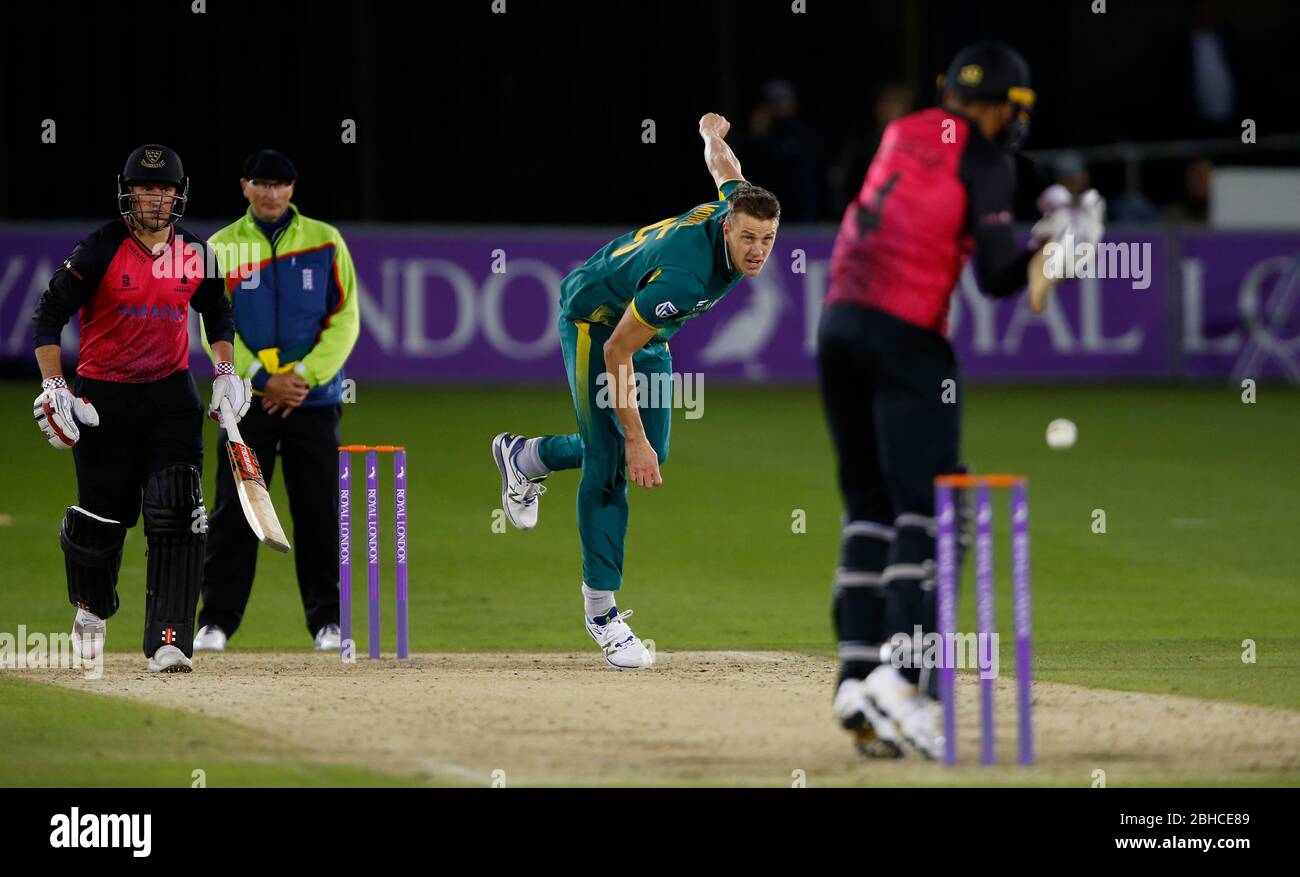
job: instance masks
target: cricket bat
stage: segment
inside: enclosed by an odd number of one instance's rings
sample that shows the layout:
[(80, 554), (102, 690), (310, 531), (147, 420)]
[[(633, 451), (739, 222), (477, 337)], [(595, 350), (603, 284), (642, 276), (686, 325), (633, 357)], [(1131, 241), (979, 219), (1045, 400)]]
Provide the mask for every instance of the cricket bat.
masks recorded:
[(227, 400), (221, 399), (220, 408), (228, 437), (227, 449), (237, 491), (242, 508), (249, 526), (260, 541), (275, 550), (288, 553), (290, 548), (269, 496), (260, 465), (253, 450), (243, 443), (234, 415)]
[(1028, 265), (1027, 274), (1027, 281), (1030, 309), (1035, 314), (1041, 314), (1045, 308), (1049, 296), (1057, 280), (1048, 276), (1044, 270), (1045, 260), (1044, 250), (1040, 248), (1038, 252), (1032, 257)]

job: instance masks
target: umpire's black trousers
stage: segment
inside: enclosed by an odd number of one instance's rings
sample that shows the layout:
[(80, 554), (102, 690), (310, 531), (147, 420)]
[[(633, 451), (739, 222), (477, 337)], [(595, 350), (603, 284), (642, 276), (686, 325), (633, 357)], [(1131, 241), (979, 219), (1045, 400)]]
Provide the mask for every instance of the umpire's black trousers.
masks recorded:
[[(341, 406), (300, 406), (287, 417), (267, 414), (256, 397), (239, 425), (242, 438), (255, 451), (269, 486), (277, 465), (277, 452), (283, 469), (292, 525), (291, 544), (307, 627), (313, 635), (323, 626), (339, 622), (337, 548), (337, 468)], [(223, 429), (219, 439), (215, 505), (210, 516), (199, 625), (218, 625), (230, 636), (238, 629), (246, 608), (254, 579), (259, 543), (244, 518), (225, 450), (226, 435)]]
[[(834, 617), (845, 676), (860, 677), (881, 661), (880, 645), (899, 632), (911, 635), (916, 624), (926, 631), (934, 630), (934, 476), (959, 471), (961, 403), (958, 368), (950, 343), (942, 336), (870, 307), (841, 303), (826, 307), (819, 326), (818, 357), (820, 387), (838, 461), (838, 478), (846, 510), (835, 582)], [(903, 673), (916, 682), (919, 675), (913, 668)]]

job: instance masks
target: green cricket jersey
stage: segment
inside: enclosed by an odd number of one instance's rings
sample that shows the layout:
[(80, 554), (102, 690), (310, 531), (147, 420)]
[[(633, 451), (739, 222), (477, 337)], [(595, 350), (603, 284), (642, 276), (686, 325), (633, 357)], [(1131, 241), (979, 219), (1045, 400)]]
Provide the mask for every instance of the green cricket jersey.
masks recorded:
[(702, 204), (679, 216), (668, 218), (613, 240), (565, 278), (561, 285), (561, 308), (564, 318), (615, 327), (629, 306), (640, 323), (657, 330), (650, 343), (668, 341), (685, 321), (703, 314), (735, 286), (744, 275), (731, 264), (721, 225), (727, 213), (726, 200), (743, 181), (727, 180), (719, 189), (719, 200)]

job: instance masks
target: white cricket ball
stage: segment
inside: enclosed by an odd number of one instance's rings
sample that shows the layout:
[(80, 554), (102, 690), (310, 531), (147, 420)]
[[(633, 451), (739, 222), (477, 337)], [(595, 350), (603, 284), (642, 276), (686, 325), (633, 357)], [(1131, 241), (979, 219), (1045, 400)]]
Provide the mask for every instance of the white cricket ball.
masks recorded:
[(1078, 432), (1076, 424), (1071, 420), (1063, 418), (1058, 418), (1049, 423), (1046, 430), (1046, 439), (1048, 446), (1054, 449), (1068, 449), (1074, 446)]

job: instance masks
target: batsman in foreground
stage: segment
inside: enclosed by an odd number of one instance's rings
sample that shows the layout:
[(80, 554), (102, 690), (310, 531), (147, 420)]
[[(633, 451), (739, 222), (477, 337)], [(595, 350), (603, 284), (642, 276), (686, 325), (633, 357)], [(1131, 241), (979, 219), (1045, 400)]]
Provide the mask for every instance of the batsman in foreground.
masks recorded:
[[(82, 240), (52, 278), (33, 315), (35, 353), (44, 379), (33, 412), (41, 431), (55, 449), (72, 449), (77, 481), (78, 503), (68, 508), (61, 529), (69, 600), (76, 606), (72, 649), (81, 660), (97, 659), (104, 647), (107, 620), (118, 610), (117, 584), (126, 532), (142, 514), (147, 545), (144, 650), (150, 672), (189, 672), (207, 526), (201, 487), (203, 406), (189, 369), (188, 311), (192, 305), (202, 316), (216, 368), (209, 413), (215, 420), (223, 406), (237, 420), (249, 407), (250, 387), (236, 376), (232, 365), (234, 322), (219, 274), (206, 269), (213, 264), (203, 240), (177, 225), (187, 203), (188, 181), (176, 152), (157, 144), (139, 147), (128, 158), (118, 182), (119, 217)], [(73, 388), (62, 374), (60, 334), (73, 314), (80, 312), (80, 351)]]
[(627, 479), (647, 489), (662, 484), (660, 466), (668, 459), (672, 393), (637, 393), (636, 387), (671, 387), (672, 364), (667, 342), (683, 324), (709, 310), (744, 277), (758, 276), (771, 252), (780, 218), (780, 206), (774, 194), (745, 182), (738, 160), (724, 140), (730, 125), (724, 117), (709, 112), (699, 122), (706, 164), (720, 193), (716, 199), (613, 240), (562, 281), (559, 327), (563, 356), (578, 422), (579, 433), (526, 438), (505, 432), (493, 438), (492, 451), (501, 476), (503, 509), (514, 526), (528, 530), (536, 525), (543, 482), (552, 472), (582, 467), (576, 510), (583, 558), (584, 627), (612, 668), (637, 669), (652, 666), (653, 656), (626, 623), (633, 611), (619, 612), (614, 595), (622, 587), (624, 547), (628, 523)]
[(1025, 287), (1030, 262), (1046, 240), (1068, 231), (1069, 213), (1040, 222), (1027, 249), (1018, 245), (1011, 223), (1016, 180), (1011, 153), (1023, 138), (1035, 99), (1025, 59), (1002, 43), (981, 43), (960, 51), (945, 78), (941, 105), (907, 115), (889, 125), (856, 199), (847, 209), (833, 249), (830, 284), (818, 335), (820, 386), (838, 460), (838, 477), (846, 509), (832, 602), (841, 666), (833, 707), (835, 716), (867, 756), (898, 757), (908, 748), (933, 759), (943, 751), (936, 674), (923, 664), (923, 642), (912, 635), (935, 631), (935, 532), (933, 478), (959, 471), (961, 406), (958, 366), (946, 335), (951, 293), (972, 249), (974, 273), (983, 294), (1002, 298)]

